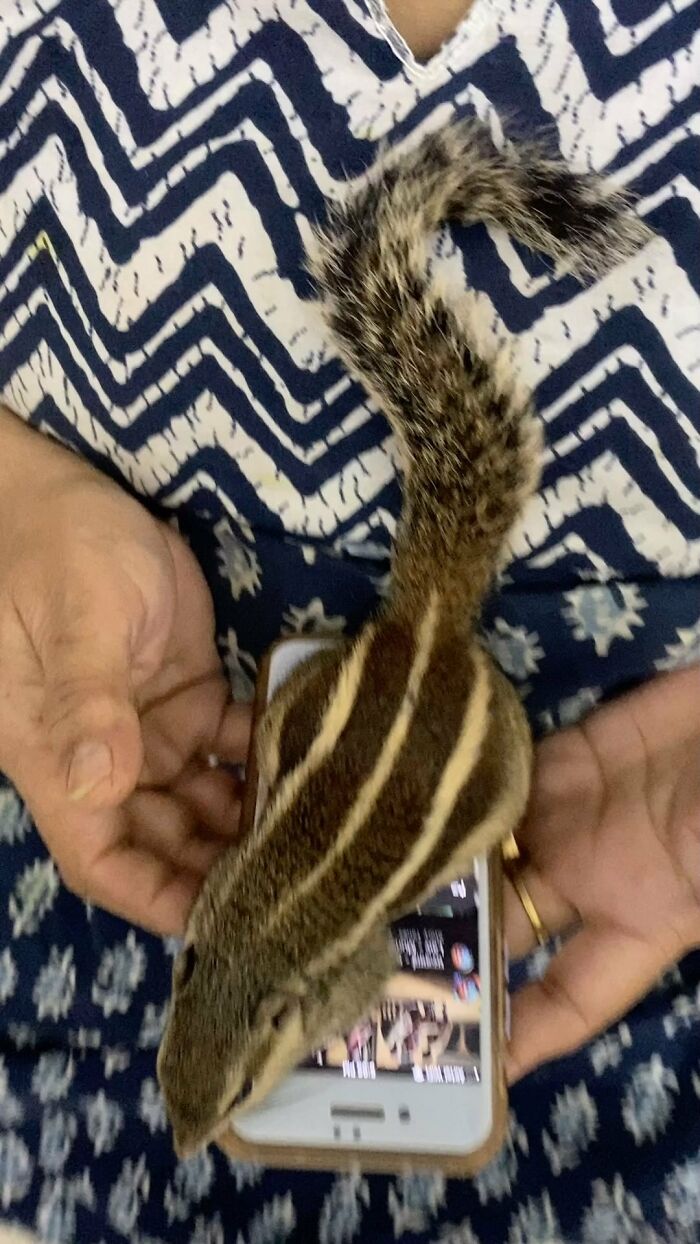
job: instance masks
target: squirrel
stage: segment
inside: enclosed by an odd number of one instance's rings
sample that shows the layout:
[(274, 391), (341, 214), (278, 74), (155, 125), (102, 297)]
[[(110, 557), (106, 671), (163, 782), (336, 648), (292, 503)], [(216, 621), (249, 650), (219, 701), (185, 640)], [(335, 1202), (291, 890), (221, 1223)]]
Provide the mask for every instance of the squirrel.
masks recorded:
[(257, 1103), (303, 1058), (371, 1010), (396, 967), (388, 926), (514, 831), (526, 810), (532, 762), (531, 733), (518, 695), (478, 640), (479, 609), (506, 551), (507, 537), (539, 479), (540, 436), (530, 397), (520, 386), (508, 355), (482, 342), (483, 313), (473, 292), (451, 306), (428, 276), (427, 241), (444, 221), (494, 224), (579, 275), (599, 274), (635, 251), (651, 234), (629, 209), (626, 195), (595, 175), (574, 173), (535, 144), (496, 148), (484, 123), (467, 119), (428, 135), (412, 151), (388, 154), (317, 229), (310, 265), (327, 323), (343, 361), (381, 406), (397, 439), (403, 477), (403, 499), (388, 597), (353, 640), (320, 652), (300, 667), (272, 700), (257, 735), (258, 769), (272, 797), (243, 846), (230, 848), (211, 871), (190, 916), (182, 952), (174, 963), (171, 1005), (157, 1065), (177, 1152), (183, 1157), (218, 1137), (237, 1113)]

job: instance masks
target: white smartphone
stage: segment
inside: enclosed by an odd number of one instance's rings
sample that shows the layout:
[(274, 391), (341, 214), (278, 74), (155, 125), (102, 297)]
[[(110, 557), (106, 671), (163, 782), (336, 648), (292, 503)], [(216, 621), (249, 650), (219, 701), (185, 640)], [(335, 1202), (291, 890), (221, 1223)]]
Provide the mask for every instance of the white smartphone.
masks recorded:
[[(499, 1143), (505, 1116), (505, 1095), (500, 1056), (503, 1033), (503, 968), (500, 909), (500, 857), (479, 856), (470, 875), (461, 876), (392, 926), (400, 967), (387, 986), (385, 998), (372, 1014), (360, 1018), (351, 1031), (339, 1034), (323, 1049), (317, 1050), (265, 1101), (235, 1121), (235, 1135), (248, 1146), (301, 1151), (305, 1165), (335, 1165), (334, 1155), (351, 1153), (358, 1157), (383, 1154), (460, 1159), (466, 1172), (487, 1159)], [(265, 705), (297, 665), (334, 641), (303, 638), (280, 642), (268, 657)], [(254, 818), (261, 816), (267, 792), (258, 786)]]

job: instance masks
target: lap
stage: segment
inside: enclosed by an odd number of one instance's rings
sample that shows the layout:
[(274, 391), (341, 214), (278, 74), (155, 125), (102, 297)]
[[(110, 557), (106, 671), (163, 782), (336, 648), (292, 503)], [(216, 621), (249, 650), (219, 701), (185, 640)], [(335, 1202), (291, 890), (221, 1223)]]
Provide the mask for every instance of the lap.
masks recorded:
[(440, 1176), (381, 1178), (316, 1175), (262, 1169), (230, 1161), (214, 1150), (183, 1163), (175, 1160), (155, 1073), (155, 1056), (168, 996), (173, 947), (83, 904), (65, 891), (13, 791), (0, 788), (0, 1031), (0, 1196), (5, 1217), (35, 1227), (49, 1241), (89, 1240), (219, 1244), (240, 1238), (244, 1244), (316, 1240), (330, 1244), (369, 1240), (381, 1244), (406, 1236), (423, 1244), (445, 1238), (452, 1244), (536, 1244), (552, 1241), (643, 1241), (642, 1220), (676, 1240), (694, 1240), (700, 1230), (700, 1080), (696, 1069), (700, 961), (693, 957), (667, 979), (633, 1014), (577, 1056), (543, 1070), (513, 1090), (508, 1141), (498, 1158), (475, 1181), (447, 1182)]

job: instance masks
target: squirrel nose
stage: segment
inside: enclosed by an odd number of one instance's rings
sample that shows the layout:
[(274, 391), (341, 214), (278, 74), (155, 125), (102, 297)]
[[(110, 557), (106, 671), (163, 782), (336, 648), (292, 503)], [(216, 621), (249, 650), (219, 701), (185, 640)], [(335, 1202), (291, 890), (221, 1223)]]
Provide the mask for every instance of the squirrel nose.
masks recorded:
[(175, 1128), (173, 1136), (173, 1145), (177, 1158), (182, 1161), (193, 1156), (206, 1145), (206, 1138), (202, 1136), (201, 1132), (195, 1131), (191, 1131), (185, 1128)]
[(198, 1111), (189, 1099), (183, 1099), (171, 1092), (164, 1092), (167, 1112), (173, 1135), (173, 1144), (177, 1157), (181, 1160), (193, 1156), (211, 1140), (211, 1125), (212, 1115), (206, 1110)]

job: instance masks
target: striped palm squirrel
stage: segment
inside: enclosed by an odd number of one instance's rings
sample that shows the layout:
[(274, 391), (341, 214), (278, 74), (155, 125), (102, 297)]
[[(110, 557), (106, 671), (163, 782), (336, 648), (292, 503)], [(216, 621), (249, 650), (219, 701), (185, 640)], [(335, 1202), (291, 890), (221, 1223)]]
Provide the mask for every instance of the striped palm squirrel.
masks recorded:
[(157, 1066), (179, 1153), (190, 1153), (222, 1132), (231, 1113), (257, 1102), (302, 1058), (371, 1008), (396, 966), (386, 926), (515, 828), (526, 807), (531, 767), (531, 738), (518, 696), (477, 640), (479, 610), (505, 549), (507, 535), (537, 483), (540, 455), (538, 426), (508, 358), (482, 342), (478, 300), (470, 293), (452, 307), (427, 276), (426, 242), (443, 221), (481, 222), (505, 228), (522, 242), (583, 275), (600, 273), (633, 252), (649, 235), (620, 193), (593, 175), (577, 175), (533, 145), (497, 149), (482, 123), (467, 120), (427, 136), (409, 153), (389, 155), (327, 218), (310, 263), (333, 340), (347, 366), (380, 404), (398, 441), (403, 473), (403, 507), (394, 549), (392, 582), (388, 598), (352, 642), (322, 652), (299, 669), (273, 700), (257, 737), (258, 762), (272, 798), (244, 846), (230, 849), (212, 871), (191, 914), (183, 951), (174, 965), (172, 1005)]

